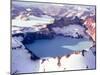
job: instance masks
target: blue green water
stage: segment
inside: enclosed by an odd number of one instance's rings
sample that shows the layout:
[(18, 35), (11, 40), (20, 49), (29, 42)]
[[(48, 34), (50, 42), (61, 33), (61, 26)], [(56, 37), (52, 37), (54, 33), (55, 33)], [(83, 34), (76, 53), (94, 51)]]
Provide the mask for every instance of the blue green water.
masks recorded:
[(90, 46), (94, 43), (93, 42), (86, 39), (81, 38), (81, 39), (72, 38), (68, 37), (59, 36), (55, 37), (56, 38), (49, 40), (51, 39), (46, 40), (48, 39), (38, 40), (35, 41), (35, 42), (31, 44), (27, 44), (26, 47), (37, 55), (37, 56), (42, 57), (50, 57), (61, 56), (70, 54), (74, 51), (80, 51), (84, 49), (86, 49), (90, 47), (92, 47)]

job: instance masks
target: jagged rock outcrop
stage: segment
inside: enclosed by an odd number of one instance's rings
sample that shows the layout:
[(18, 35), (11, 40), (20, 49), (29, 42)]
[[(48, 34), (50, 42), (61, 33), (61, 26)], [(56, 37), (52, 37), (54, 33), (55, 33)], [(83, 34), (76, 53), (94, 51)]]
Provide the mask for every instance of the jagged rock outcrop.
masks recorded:
[(11, 37), (19, 37), (20, 36), (24, 38), (24, 33), (16, 33), (11, 35), (13, 36)]
[(51, 31), (53, 27), (62, 27), (67, 26), (73, 24), (77, 24), (82, 26), (83, 22), (84, 21), (76, 16), (73, 20), (71, 17), (66, 18), (68, 17), (63, 17), (59, 20), (55, 20), (54, 23), (47, 26)]

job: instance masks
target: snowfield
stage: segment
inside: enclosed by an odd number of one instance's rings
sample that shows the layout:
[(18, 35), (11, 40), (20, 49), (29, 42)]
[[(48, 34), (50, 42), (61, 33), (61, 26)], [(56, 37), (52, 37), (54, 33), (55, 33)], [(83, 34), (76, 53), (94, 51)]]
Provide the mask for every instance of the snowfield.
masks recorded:
[(12, 21), (12, 26), (26, 27), (31, 27), (35, 26), (40, 25), (50, 24), (54, 22), (54, 19), (52, 17), (44, 15), (41, 16), (43, 17), (38, 18), (40, 17), (31, 16), (27, 17), (29, 18), (25, 17), (29, 20), (20, 20), (20, 16), (13, 20)]
[(80, 35), (84, 37), (87, 37), (85, 33), (84, 34), (85, 28), (77, 24), (70, 24), (70, 25), (62, 27), (63, 28), (57, 27), (52, 28), (56, 34), (63, 34), (65, 36), (69, 36), (78, 37)]
[(12, 53), (12, 61), (13, 59), (12, 64), (13, 67), (12, 68), (12, 73), (16, 72), (19, 73), (27, 73), (34, 72), (38, 72), (40, 63), (38, 59), (38, 61), (34, 61), (30, 60), (30, 56), (31, 56), (28, 52), (27, 50), (23, 49), (15, 49), (17, 50), (13, 50)]

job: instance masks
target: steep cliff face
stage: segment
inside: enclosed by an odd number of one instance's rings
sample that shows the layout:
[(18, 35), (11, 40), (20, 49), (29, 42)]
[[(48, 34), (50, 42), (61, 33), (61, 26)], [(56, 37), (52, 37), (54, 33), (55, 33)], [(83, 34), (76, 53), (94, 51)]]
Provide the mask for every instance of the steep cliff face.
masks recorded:
[(84, 23), (87, 28), (87, 31), (86, 31), (90, 36), (93, 40), (94, 41), (96, 41), (96, 21), (95, 20), (97, 19), (93, 18), (96, 16), (90, 16), (89, 18), (88, 16)]

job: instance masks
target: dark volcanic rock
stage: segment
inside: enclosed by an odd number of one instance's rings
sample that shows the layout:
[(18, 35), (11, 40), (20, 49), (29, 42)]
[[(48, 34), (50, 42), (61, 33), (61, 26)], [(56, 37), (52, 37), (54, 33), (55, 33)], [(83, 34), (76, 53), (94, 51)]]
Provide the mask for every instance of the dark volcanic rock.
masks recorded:
[(86, 50), (82, 50), (82, 56), (85, 56), (85, 52), (88, 52)]
[(55, 20), (53, 24), (48, 25), (47, 27), (51, 30), (52, 27), (61, 27), (66, 26), (71, 24), (75, 24), (82, 25), (83, 24), (83, 20), (79, 18), (76, 16), (73, 20), (72, 17), (68, 17), (67, 19), (67, 17), (63, 17), (59, 20)]
[(40, 58), (34, 55), (31, 55), (30, 59), (35, 61), (40, 59)]
[(35, 34), (31, 32), (27, 32), (26, 34), (25, 32), (24, 39), (22, 42), (24, 44), (29, 44), (34, 42), (35, 38)]
[(24, 33), (15, 33), (17, 34), (12, 34), (12, 37), (20, 37), (18, 36), (24, 37)]
[(43, 30), (39, 32), (38, 33), (39, 39), (53, 39), (55, 35), (54, 33), (48, 30)]
[(35, 61), (40, 59), (41, 58), (36, 55), (26, 47), (26, 49), (29, 51), (27, 52), (31, 54), (31, 55), (30, 59)]
[(55, 35), (51, 32), (49, 31), (47, 31), (43, 30), (45, 31), (33, 32), (28, 32), (24, 34), (24, 40), (21, 42), (24, 44), (30, 44), (34, 42), (35, 40), (42, 39), (53, 39)]

